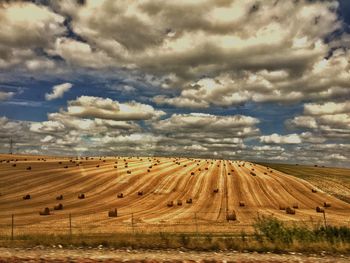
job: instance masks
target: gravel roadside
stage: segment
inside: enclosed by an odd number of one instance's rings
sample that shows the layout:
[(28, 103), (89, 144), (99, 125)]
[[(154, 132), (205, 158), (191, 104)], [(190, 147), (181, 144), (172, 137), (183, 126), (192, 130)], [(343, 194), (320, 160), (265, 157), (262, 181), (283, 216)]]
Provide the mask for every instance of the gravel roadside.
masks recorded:
[(350, 262), (350, 255), (340, 255), (334, 256), (323, 254), (318, 255), (310, 254), (309, 255), (293, 252), (287, 254), (259, 253), (244, 253), (232, 251), (209, 252), (165, 250), (152, 250), (110, 249), (101, 247), (85, 249), (87, 248), (67, 249), (58, 247), (46, 248), (40, 246), (33, 248), (0, 248), (0, 262), (78, 262), (204, 262), (257, 262), (316, 262), (324, 263), (327, 262)]

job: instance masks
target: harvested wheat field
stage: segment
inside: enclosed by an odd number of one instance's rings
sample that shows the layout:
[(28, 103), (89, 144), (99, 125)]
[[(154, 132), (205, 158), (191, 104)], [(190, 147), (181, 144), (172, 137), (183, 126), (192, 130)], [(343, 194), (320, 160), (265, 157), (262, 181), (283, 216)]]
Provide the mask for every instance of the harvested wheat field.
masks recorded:
[[(59, 233), (73, 231), (77, 233), (106, 233), (128, 231), (150, 232), (154, 231), (205, 232), (250, 231), (255, 218), (260, 215), (272, 215), (291, 224), (323, 224), (325, 219), (327, 224), (340, 225), (350, 225), (350, 205), (326, 193), (303, 180), (264, 166), (242, 161), (214, 160), (178, 158), (122, 157), (95, 157), (73, 158), (13, 155), (0, 155), (0, 224), (2, 231), (9, 232), (11, 225), (11, 215), (14, 214), (14, 228), (16, 233)], [(326, 213), (317, 212), (316, 207), (322, 208)]]

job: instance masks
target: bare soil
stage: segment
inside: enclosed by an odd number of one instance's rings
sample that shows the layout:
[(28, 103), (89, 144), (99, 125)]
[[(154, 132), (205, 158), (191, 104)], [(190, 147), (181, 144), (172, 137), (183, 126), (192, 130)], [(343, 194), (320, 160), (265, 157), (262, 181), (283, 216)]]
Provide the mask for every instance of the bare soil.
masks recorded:
[(234, 251), (203, 252), (191, 251), (159, 250), (120, 250), (100, 248), (90, 249), (71, 249), (49, 248), (36, 247), (31, 249), (13, 248), (0, 248), (0, 262), (90, 262), (201, 262), (205, 263), (214, 262), (272, 262), (317, 262), (321, 263), (332, 262), (350, 262), (350, 257), (345, 255), (334, 256), (323, 254), (318, 255), (314, 254), (307, 255), (299, 253), (291, 252), (288, 254), (278, 254), (266, 253), (262, 254), (256, 253), (241, 253)]

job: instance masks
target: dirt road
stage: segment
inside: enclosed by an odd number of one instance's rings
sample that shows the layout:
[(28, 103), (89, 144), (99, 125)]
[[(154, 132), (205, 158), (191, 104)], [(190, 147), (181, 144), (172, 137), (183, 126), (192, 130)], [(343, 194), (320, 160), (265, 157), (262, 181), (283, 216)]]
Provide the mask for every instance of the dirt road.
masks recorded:
[(162, 250), (118, 250), (101, 248), (91, 249), (73, 249), (43, 248), (38, 247), (32, 249), (0, 248), (0, 262), (90, 262), (201, 262), (205, 263), (210, 262), (262, 262), (313, 262), (317, 263), (336, 262), (350, 262), (350, 256), (308, 255), (304, 255), (300, 253), (291, 252), (288, 254), (275, 254), (241, 253), (233, 251), (206, 252), (186, 251)]

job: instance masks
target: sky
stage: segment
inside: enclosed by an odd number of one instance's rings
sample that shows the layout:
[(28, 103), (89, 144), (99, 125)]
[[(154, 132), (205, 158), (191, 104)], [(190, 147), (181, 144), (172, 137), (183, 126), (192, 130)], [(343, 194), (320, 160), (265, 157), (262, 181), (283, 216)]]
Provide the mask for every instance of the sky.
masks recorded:
[(43, 0), (39, 1), (0, 1), (0, 153), (8, 153), (11, 137), (14, 153), (64, 155), (105, 155), (178, 156), (308, 164), (349, 167), (350, 143), (350, 1), (284, 0), (183, 0), (171, 1), (149, 0), (139, 1), (89, 0), (70, 1)]

